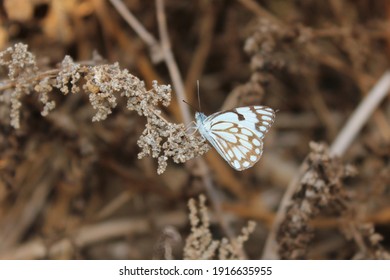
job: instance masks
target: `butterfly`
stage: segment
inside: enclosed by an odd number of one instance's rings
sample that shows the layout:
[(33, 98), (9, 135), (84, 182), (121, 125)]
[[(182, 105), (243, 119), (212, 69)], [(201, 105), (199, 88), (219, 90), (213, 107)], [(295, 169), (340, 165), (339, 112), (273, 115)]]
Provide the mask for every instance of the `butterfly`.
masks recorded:
[(230, 110), (218, 112), (208, 116), (200, 112), (196, 112), (195, 117), (197, 130), (217, 151), (229, 164), (233, 168), (239, 171), (252, 167), (261, 157), (263, 150), (263, 138), (275, 120), (275, 113), (273, 109), (265, 106), (249, 106), (247, 107), (241, 107)]

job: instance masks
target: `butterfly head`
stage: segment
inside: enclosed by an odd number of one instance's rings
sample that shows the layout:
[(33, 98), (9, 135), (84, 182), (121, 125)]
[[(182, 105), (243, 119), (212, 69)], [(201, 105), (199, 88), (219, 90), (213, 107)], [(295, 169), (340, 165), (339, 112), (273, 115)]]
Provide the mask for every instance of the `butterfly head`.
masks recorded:
[(196, 112), (195, 115), (195, 119), (198, 127), (203, 123), (206, 118), (206, 115), (204, 113), (200, 112)]
[(204, 113), (200, 112), (196, 112), (195, 115), (196, 124), (196, 128), (199, 132), (201, 136), (205, 139), (207, 138), (207, 132), (204, 125), (204, 122), (207, 117)]

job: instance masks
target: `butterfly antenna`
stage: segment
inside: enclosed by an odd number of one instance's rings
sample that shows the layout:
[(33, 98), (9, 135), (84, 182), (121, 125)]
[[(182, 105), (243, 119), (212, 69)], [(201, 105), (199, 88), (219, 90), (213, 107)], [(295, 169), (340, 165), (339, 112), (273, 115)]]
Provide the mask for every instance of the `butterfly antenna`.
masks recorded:
[(200, 95), (199, 90), (199, 80), (197, 80), (197, 89), (198, 101), (199, 111), (202, 112), (201, 109)]
[(200, 95), (199, 92), (199, 80), (197, 80), (197, 90), (198, 100), (198, 104), (199, 108), (197, 108), (191, 104), (184, 100), (181, 100), (189, 106), (196, 111), (202, 112), (201, 111)]
[(186, 101), (184, 100), (182, 100), (182, 101), (196, 111), (197, 111), (197, 108), (196, 108), (192, 105)]

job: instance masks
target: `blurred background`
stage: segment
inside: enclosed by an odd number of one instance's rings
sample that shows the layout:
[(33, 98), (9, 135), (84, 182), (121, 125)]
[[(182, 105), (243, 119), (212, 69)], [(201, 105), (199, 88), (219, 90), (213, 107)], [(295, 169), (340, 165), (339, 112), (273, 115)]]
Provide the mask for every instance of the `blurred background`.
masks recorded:
[[(256, 220), (257, 226), (244, 247), (246, 258), (261, 259), (265, 243), (283, 195), (309, 153), (311, 141), (331, 144), (355, 109), (388, 68), (390, 51), (390, 1), (353, 1), (217, 0), (181, 1), (165, 0), (164, 4), (171, 49), (182, 77), (187, 101), (194, 105), (198, 104), (196, 81), (200, 81), (200, 99), (203, 113), (209, 115), (222, 109), (261, 104), (277, 110), (276, 121), (265, 139), (263, 157), (253, 168), (240, 172), (235, 171), (212, 149), (204, 157), (206, 167), (221, 206), (221, 212), (236, 237), (249, 220)], [(202, 177), (193, 159), (184, 165), (170, 162), (164, 174), (156, 175), (157, 161), (149, 157), (139, 160), (137, 141), (145, 126), (145, 119), (126, 109), (125, 100), (118, 99), (118, 105), (105, 121), (91, 122), (94, 111), (89, 102), (87, 94), (50, 94), (58, 106), (48, 117), (41, 117), (41, 104), (33, 93), (23, 97), (19, 129), (11, 128), (8, 114), (0, 111), (0, 259), (164, 259), (169, 248), (172, 258), (182, 259), (185, 241), (190, 232), (187, 202), (202, 193), (207, 195)], [(166, 65), (150, 44), (125, 21), (119, 11), (129, 11), (158, 43), (160, 38), (155, 1), (127, 0), (2, 0), (0, 6), (0, 51), (22, 41), (34, 55), (40, 71), (56, 69), (67, 54), (77, 62), (97, 62), (111, 64), (115, 62), (151, 87), (153, 80), (172, 85), (172, 79)], [(287, 229), (278, 233), (279, 243), (288, 238), (299, 244), (283, 247), (288, 254), (280, 254), (284, 258), (334, 259), (385, 258), (390, 242), (390, 101), (388, 96), (375, 111), (351, 145), (337, 162), (322, 157), (309, 163), (319, 174), (328, 161), (335, 175), (326, 171), (325, 186), (337, 186), (336, 198), (328, 195), (335, 189), (327, 189), (323, 200), (339, 201), (342, 205), (325, 204), (305, 216), (303, 225), (296, 231)], [(210, 230), (214, 239), (220, 239), (227, 234), (214, 215), (213, 198), (207, 197), (211, 219)], [(173, 87), (171, 106), (162, 109), (169, 121), (180, 124), (183, 120)], [(336, 172), (344, 172), (348, 163), (355, 169), (354, 176), (346, 179)], [(3, 85), (9, 82), (6, 68), (1, 71)], [(295, 193), (294, 199), (303, 199), (311, 193)], [(124, 9), (117, 9), (112, 2), (122, 2)], [(316, 201), (308, 200), (312, 209), (318, 206)], [(297, 212), (308, 206), (303, 203)]]

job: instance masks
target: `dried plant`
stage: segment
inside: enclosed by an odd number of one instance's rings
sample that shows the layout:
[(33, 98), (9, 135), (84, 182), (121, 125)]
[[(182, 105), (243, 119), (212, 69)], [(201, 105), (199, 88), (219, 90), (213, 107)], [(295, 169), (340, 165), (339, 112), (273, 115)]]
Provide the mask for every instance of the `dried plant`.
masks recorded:
[(357, 245), (359, 249), (355, 254), (352, 259), (369, 259), (386, 260), (390, 260), (390, 253), (385, 249), (381, 243), (383, 239), (382, 235), (377, 233), (373, 225), (368, 223), (348, 223), (343, 227), (344, 231), (343, 232), (349, 240), (354, 240)]
[(343, 166), (339, 160), (330, 157), (327, 147), (323, 144), (319, 144), (312, 142), (310, 146), (312, 150), (308, 157), (308, 167), (303, 176), (299, 188), (295, 193), (290, 206), (287, 211), (286, 216), (280, 227), (278, 236), (279, 248), (279, 252), (282, 258), (287, 259), (303, 259), (307, 254), (307, 250), (313, 236), (311, 227), (308, 225), (310, 220), (317, 216), (325, 210), (334, 209), (339, 215), (347, 209), (348, 197), (343, 187), (343, 179), (354, 174), (355, 172), (352, 166)]
[(380, 235), (376, 234), (372, 227), (363, 224), (357, 220), (354, 209), (349, 196), (345, 189), (343, 182), (345, 178), (357, 175), (354, 167), (350, 165), (343, 165), (341, 161), (336, 157), (330, 156), (328, 147), (324, 144), (320, 144), (312, 142), (310, 144), (311, 152), (308, 157), (307, 162), (308, 166), (301, 180), (299, 188), (295, 193), (289, 206), (284, 220), (281, 224), (278, 234), (279, 252), (280, 256), (284, 259), (302, 259), (306, 257), (308, 248), (313, 238), (313, 230), (310, 225), (310, 221), (322, 214), (326, 214), (341, 217), (345, 220), (343, 233), (350, 233), (345, 235), (350, 240), (352, 235), (357, 244), (365, 244), (360, 246), (363, 250), (365, 258), (383, 258), (389, 254), (383, 249), (379, 243), (381, 239)]
[(174, 249), (174, 247), (178, 247), (182, 241), (181, 236), (177, 229), (174, 227), (170, 226), (166, 226), (163, 230), (155, 246), (153, 259), (159, 259), (170, 260), (174, 259), (173, 253)]
[(186, 127), (182, 124), (171, 123), (163, 117), (158, 105), (169, 106), (171, 98), (171, 85), (159, 85), (157, 81), (153, 81), (152, 89), (146, 89), (145, 83), (127, 71), (120, 69), (118, 63), (92, 66), (82, 65), (74, 62), (70, 56), (66, 56), (58, 69), (40, 72), (36, 64), (34, 55), (27, 50), (27, 45), (19, 43), (0, 53), (0, 63), (8, 72), (9, 81), (3, 81), (1, 100), (1, 109), (9, 111), (11, 127), (20, 128), (20, 116), (23, 96), (35, 93), (39, 95), (39, 100), (43, 105), (42, 116), (46, 116), (55, 108), (56, 104), (49, 96), (58, 90), (64, 95), (70, 93), (75, 94), (83, 92), (88, 94), (89, 100), (96, 112), (91, 121), (101, 121), (106, 119), (117, 105), (119, 97), (124, 97), (127, 101), (127, 109), (133, 111), (146, 118), (146, 126), (137, 143), (141, 150), (137, 158), (148, 156), (159, 159), (157, 173), (161, 174), (165, 171), (168, 159), (172, 158), (175, 163), (183, 163), (206, 152), (209, 148), (202, 137), (186, 133)]
[(205, 196), (201, 195), (199, 197), (199, 202), (198, 207), (194, 199), (190, 199), (188, 205), (190, 212), (189, 218), (191, 225), (191, 234), (187, 237), (184, 249), (184, 259), (201, 260), (217, 258), (221, 260), (232, 259), (239, 259), (240, 253), (237, 251), (243, 248), (243, 244), (248, 240), (250, 234), (254, 231), (255, 223), (250, 221), (247, 226), (242, 229), (241, 235), (235, 238), (235, 240), (230, 241), (226, 238), (222, 238), (221, 240), (214, 240), (210, 228), (210, 221), (208, 213), (208, 209), (205, 204), (206, 200)]
[[(261, 253), (264, 259), (277, 258), (365, 259), (389, 259), (388, 240), (390, 178), (389, 174), (390, 140), (388, 100), (372, 105), (370, 110), (360, 105), (383, 80), (380, 76), (389, 68), (388, 1), (195, 1), (189, 6), (166, 0), (142, 1), (24, 1), (23, 12), (17, 1), (7, 0), (2, 7), (4, 14), (0, 30), (0, 90), (0, 258), (11, 259), (73, 258), (116, 259), (172, 259), (183, 253), (187, 259), (236, 259)], [(216, 154), (183, 168), (168, 168), (163, 177), (159, 176), (171, 161), (181, 162), (207, 151), (208, 147), (199, 137), (186, 134), (184, 125), (173, 123), (173, 116), (183, 119), (186, 124), (191, 121), (190, 109), (180, 101), (185, 99), (193, 104), (195, 84), (199, 78), (205, 113), (227, 108), (263, 104), (279, 111), (266, 156), (260, 164), (246, 172), (235, 172)], [(207, 213), (206, 201), (193, 200), (190, 209), (192, 230), (183, 251), (180, 235), (188, 225), (183, 198), (205, 190), (214, 212)], [(239, 248), (252, 230), (251, 223), (237, 239), (232, 227), (244, 218), (255, 218), (268, 225), (260, 228), (252, 238), (259, 246)], [(127, 67), (129, 72), (112, 63), (90, 55), (96, 49)], [(178, 104), (169, 107), (171, 92), (169, 86), (151, 82), (161, 77), (172, 84)], [(341, 128), (348, 119), (366, 127), (357, 134)], [(355, 139), (343, 147), (343, 153), (332, 152), (336, 138)], [(312, 138), (332, 143), (329, 156), (326, 146), (314, 144), (308, 158), (308, 143)], [(354, 163), (359, 173), (352, 179), (343, 179), (356, 172), (345, 161)], [(356, 108), (363, 108), (356, 119), (352, 113)], [(388, 91), (388, 85), (382, 88), (383, 97)], [(226, 238), (217, 237), (214, 228)], [(388, 72), (382, 76), (389, 82)], [(13, 45), (18, 39), (24, 43)]]

